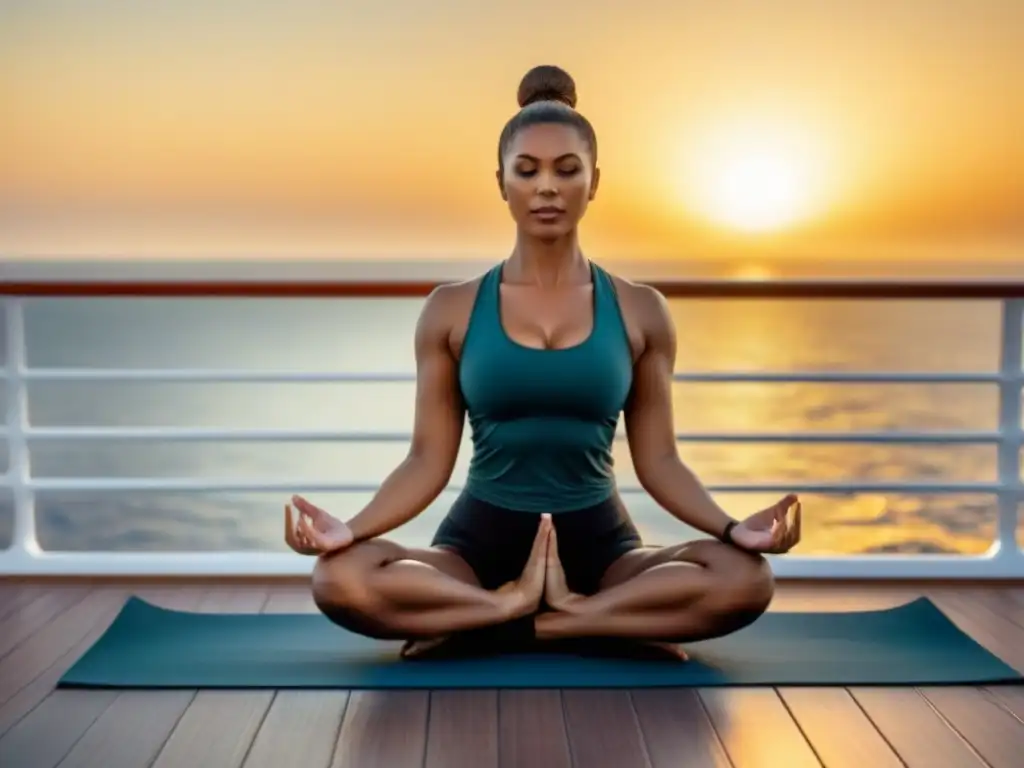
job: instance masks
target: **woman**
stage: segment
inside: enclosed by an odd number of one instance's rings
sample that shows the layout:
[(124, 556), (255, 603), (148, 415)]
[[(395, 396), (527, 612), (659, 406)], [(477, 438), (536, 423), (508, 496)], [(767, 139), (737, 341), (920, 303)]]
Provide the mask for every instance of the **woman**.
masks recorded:
[[(497, 181), (518, 230), (512, 255), (479, 278), (437, 288), (425, 302), (415, 333), (417, 379), (414, 430), (407, 458), (388, 476), (367, 506), (345, 523), (296, 495), (297, 520), (285, 506), (286, 542), (297, 552), (317, 556), (311, 587), (318, 607), (337, 624), (372, 637), (406, 639), (405, 655), (416, 655), (455, 633), (501, 625), (524, 626), (538, 640), (579, 637), (627, 638), (662, 645), (722, 636), (750, 624), (766, 610), (773, 596), (773, 578), (763, 553), (786, 553), (800, 538), (800, 506), (793, 494), (743, 521), (735, 521), (718, 506), (678, 456), (674, 434), (671, 390), (676, 351), (675, 333), (666, 302), (655, 290), (611, 275), (585, 258), (578, 243), (578, 224), (598, 189), (597, 144), (591, 124), (577, 111), (573, 78), (557, 67), (539, 66), (527, 73), (518, 90), (519, 112), (507, 123), (499, 139)], [(621, 411), (638, 480), (651, 497), (677, 518), (712, 538), (661, 548), (644, 546), (616, 492), (611, 445)], [(430, 549), (411, 549), (381, 537), (417, 516), (447, 486), (468, 415), (474, 446), (466, 487), (438, 529)]]

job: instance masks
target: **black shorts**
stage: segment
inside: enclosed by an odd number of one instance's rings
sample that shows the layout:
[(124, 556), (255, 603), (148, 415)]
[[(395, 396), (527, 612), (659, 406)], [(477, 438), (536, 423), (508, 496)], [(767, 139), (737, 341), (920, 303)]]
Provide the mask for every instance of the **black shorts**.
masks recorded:
[[(462, 557), (474, 571), (482, 587), (491, 591), (521, 576), (530, 552), (540, 520), (540, 514), (506, 509), (484, 502), (463, 492), (452, 506), (435, 533), (432, 545), (452, 549)], [(598, 504), (581, 510), (551, 514), (557, 538), (559, 555), (570, 591), (586, 595), (595, 594), (606, 569), (624, 553), (643, 546), (642, 539), (617, 494)]]

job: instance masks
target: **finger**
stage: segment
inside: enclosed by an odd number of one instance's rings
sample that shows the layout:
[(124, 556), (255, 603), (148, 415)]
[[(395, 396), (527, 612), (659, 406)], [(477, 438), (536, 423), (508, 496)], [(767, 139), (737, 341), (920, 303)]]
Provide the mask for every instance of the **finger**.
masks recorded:
[(308, 517), (304, 516), (300, 518), (300, 528), (308, 546), (323, 549), (325, 546), (322, 535), (310, 522)]
[(296, 542), (301, 547), (306, 548), (309, 546), (309, 542), (302, 525), (302, 517), (300, 514), (293, 531), (293, 535)]
[(798, 503), (794, 510), (792, 524), (791, 522), (787, 544), (787, 550), (791, 549), (799, 543), (801, 536), (801, 510)]
[(784, 521), (785, 520), (790, 508), (794, 502), (795, 498), (793, 495), (787, 495), (776, 504), (774, 508), (776, 519)]
[(296, 495), (292, 497), (292, 501), (300, 511), (313, 518), (316, 519), (325, 511), (300, 496)]
[(550, 524), (550, 516), (546, 514), (541, 517), (531, 551), (530, 559), (546, 556), (552, 526)]
[(554, 564), (560, 563), (560, 562), (556, 532), (552, 524), (547, 541), (547, 558)]
[(299, 554), (311, 554), (309, 542), (299, 529), (298, 524), (294, 518), (290, 505), (285, 505), (285, 518), (286, 516), (285, 534), (286, 544)]
[(784, 520), (785, 518), (787, 508), (785, 504), (781, 501), (772, 507), (774, 519), (776, 522)]
[(786, 523), (785, 516), (781, 520), (777, 520), (773, 526), (772, 537), (772, 547), (775, 552), (781, 551), (784, 547), (788, 531), (788, 527)]
[(309, 531), (311, 530), (307, 519), (304, 515), (300, 520), (300, 527), (298, 532), (298, 536), (302, 544), (307, 547), (311, 546), (312, 544)]
[(290, 546), (294, 546), (293, 518), (290, 505), (285, 504), (284, 509), (285, 516), (284, 519), (285, 527), (284, 536), (286, 543)]

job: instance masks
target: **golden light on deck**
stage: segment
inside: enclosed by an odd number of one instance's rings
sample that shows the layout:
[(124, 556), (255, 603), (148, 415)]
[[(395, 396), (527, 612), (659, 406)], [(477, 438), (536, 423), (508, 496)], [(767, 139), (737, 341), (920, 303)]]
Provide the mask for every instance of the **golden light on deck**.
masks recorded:
[(822, 204), (822, 164), (819, 147), (805, 131), (760, 125), (755, 120), (740, 128), (724, 129), (711, 128), (707, 141), (695, 141), (683, 168), (686, 203), (712, 224), (745, 233), (765, 233), (777, 231), (804, 222), (819, 212)]

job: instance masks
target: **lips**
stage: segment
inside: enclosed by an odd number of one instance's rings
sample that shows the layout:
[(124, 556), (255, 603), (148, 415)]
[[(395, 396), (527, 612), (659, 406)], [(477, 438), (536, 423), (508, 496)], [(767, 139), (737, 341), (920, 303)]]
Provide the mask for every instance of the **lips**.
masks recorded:
[(540, 216), (556, 216), (564, 213), (564, 209), (551, 206), (546, 206), (530, 210), (532, 214)]

